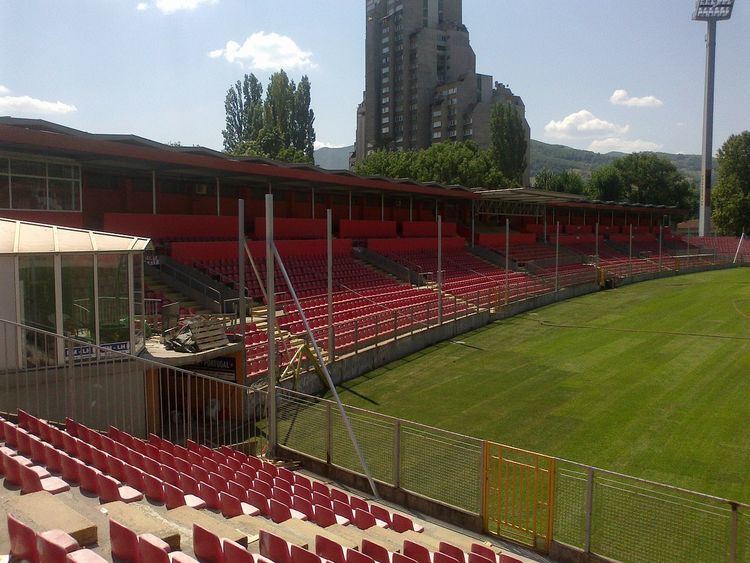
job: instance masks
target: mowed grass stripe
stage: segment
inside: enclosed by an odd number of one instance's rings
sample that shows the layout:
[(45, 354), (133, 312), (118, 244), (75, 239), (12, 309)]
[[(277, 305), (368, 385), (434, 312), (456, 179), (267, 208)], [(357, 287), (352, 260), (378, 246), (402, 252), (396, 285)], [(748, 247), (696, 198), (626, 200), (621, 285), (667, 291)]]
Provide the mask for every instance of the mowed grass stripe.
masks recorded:
[[(750, 419), (750, 270), (734, 269), (651, 281), (578, 298), (499, 322), (456, 338), (470, 346), (444, 342), (346, 383), (340, 390), (345, 403), (463, 433), (742, 501), (750, 501), (750, 435), (745, 430)], [(570, 328), (548, 327), (538, 321), (586, 327)], [(687, 333), (735, 337), (731, 339), (691, 336)]]

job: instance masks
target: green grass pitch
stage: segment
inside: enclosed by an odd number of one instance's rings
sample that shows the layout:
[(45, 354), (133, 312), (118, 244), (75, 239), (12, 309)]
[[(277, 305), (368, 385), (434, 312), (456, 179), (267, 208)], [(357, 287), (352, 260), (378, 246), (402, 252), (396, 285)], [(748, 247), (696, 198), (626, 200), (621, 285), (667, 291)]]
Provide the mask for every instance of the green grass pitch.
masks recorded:
[(345, 403), (502, 443), (737, 500), (750, 502), (750, 270), (734, 269), (650, 281), (566, 301), (493, 324), (422, 351), (349, 382), (339, 390)]

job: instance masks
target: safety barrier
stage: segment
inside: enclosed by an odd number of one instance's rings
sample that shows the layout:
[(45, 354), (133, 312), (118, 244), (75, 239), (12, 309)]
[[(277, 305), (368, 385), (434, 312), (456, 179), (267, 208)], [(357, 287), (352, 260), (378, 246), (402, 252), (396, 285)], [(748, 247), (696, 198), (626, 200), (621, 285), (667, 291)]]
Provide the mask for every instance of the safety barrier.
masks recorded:
[(63, 422), (67, 416), (98, 430), (106, 430), (110, 424), (144, 439), (151, 431), (177, 443), (190, 439), (210, 445), (257, 443), (258, 448), (264, 447), (264, 438), (259, 423), (265, 412), (265, 391), (252, 389), (232, 382), (210, 377), (120, 352), (108, 346), (97, 346), (90, 343), (0, 319), (0, 412), (14, 413), (20, 408), (50, 421)]

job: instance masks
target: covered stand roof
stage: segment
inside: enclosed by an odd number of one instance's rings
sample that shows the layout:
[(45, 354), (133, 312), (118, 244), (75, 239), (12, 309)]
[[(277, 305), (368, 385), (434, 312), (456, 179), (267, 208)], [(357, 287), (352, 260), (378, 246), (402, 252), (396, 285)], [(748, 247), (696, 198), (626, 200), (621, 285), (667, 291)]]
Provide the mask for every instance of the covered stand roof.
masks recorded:
[(150, 239), (117, 234), (92, 231), (13, 220), (0, 217), (0, 255), (15, 254), (48, 253), (86, 253), (111, 252), (144, 251), (150, 244)]

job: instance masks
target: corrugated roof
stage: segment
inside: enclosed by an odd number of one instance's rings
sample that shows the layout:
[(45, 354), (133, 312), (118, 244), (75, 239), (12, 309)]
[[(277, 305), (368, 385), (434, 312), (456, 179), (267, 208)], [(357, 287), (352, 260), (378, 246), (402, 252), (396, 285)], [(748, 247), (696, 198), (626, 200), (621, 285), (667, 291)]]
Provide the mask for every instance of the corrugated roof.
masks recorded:
[(151, 239), (118, 234), (93, 231), (0, 218), (0, 254), (62, 253), (144, 251), (149, 245)]

